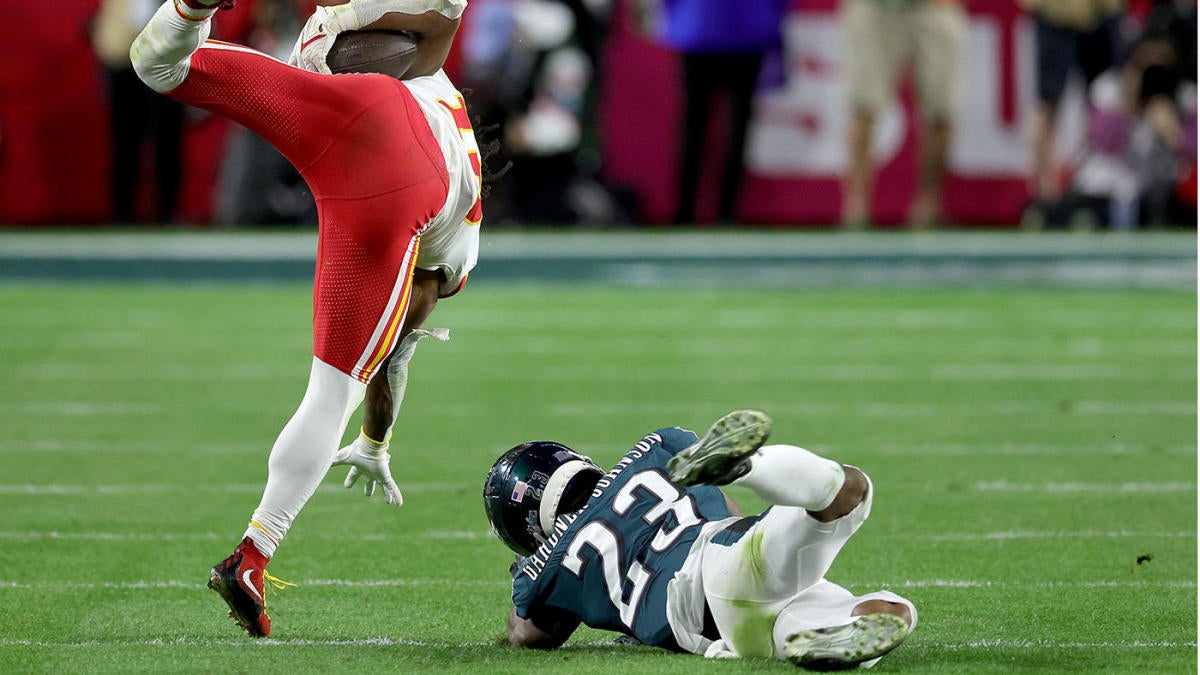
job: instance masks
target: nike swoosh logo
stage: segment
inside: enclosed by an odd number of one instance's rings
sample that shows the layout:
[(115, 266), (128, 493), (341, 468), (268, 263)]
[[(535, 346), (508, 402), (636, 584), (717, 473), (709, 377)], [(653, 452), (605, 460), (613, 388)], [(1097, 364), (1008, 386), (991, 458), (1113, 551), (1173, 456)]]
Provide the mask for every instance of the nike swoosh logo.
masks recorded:
[(253, 569), (249, 569), (242, 573), (242, 580), (245, 586), (257, 597), (260, 602), (265, 602), (263, 596), (257, 591), (250, 578), (251, 574), (255, 571)]

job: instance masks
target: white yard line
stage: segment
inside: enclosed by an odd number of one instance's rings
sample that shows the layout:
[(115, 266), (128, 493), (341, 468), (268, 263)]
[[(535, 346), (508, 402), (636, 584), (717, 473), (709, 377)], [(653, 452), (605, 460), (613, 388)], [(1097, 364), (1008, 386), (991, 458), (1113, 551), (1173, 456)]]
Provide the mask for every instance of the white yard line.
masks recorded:
[[(1078, 400), (975, 402), (959, 405), (885, 401), (844, 404), (793, 400), (761, 403), (762, 407), (780, 415), (811, 415), (895, 418), (995, 417), (1000, 416), (1040, 417), (1068, 415), (1083, 416), (1197, 416), (1197, 401), (1175, 400), (1136, 400), (1132, 401)], [(87, 402), (0, 402), (0, 417), (26, 417), (33, 415), (76, 417), (119, 417), (148, 416), (173, 410), (176, 405), (126, 402), (105, 403)], [(654, 414), (668, 416), (694, 416), (699, 406), (724, 409), (727, 404), (720, 401), (682, 400), (651, 405), (633, 403), (559, 402), (548, 407), (551, 415), (564, 418)], [(475, 418), (479, 414), (475, 406), (450, 404), (430, 413), (439, 418)], [(848, 379), (868, 379), (851, 374)], [(2, 447), (14, 447), (10, 442)]]
[(1051, 483), (1020, 483), (1005, 481), (975, 482), (974, 489), (983, 492), (1033, 493), (1066, 494), (1084, 493), (1113, 495), (1186, 492), (1196, 490), (1196, 484), (1191, 482), (1164, 482), (1160, 483), (1150, 482), (1098, 483), (1071, 482)]
[[(193, 581), (168, 580), (158, 581), (136, 580), (120, 582), (111, 581), (99, 582), (34, 582), (0, 581), (0, 589), (89, 590), (151, 590), (174, 589), (199, 590), (207, 588), (205, 584)], [(303, 587), (330, 587), (365, 588), (388, 587), (461, 586), (506, 588), (512, 585), (503, 579), (485, 580), (424, 579), (410, 579), (341, 580), (337, 579), (311, 579), (294, 582)]]
[[(1187, 444), (1156, 446), (1116, 442), (1109, 444), (1068, 444), (971, 442), (959, 443), (887, 444), (877, 447), (879, 453), (898, 456), (1076, 456), (1139, 455), (1153, 453), (1157, 456), (1196, 456), (1198, 446)], [(180, 444), (141, 440), (121, 441), (99, 441), (84, 439), (40, 438), (26, 441), (0, 440), (0, 453), (19, 452), (42, 453), (60, 452), (99, 453), (175, 453), (179, 452)], [(258, 441), (212, 442), (188, 446), (188, 450), (201, 454), (228, 454), (269, 453), (271, 440)], [(623, 453), (629, 449), (628, 445), (618, 443), (581, 441), (578, 446), (595, 453)], [(831, 455), (837, 451), (836, 446), (805, 445), (811, 449), (828, 451)]]
[[(269, 638), (254, 640), (242, 638), (216, 639), (192, 638), (162, 638), (143, 640), (51, 641), (14, 638), (0, 638), (0, 647), (50, 648), (54, 649), (132, 647), (209, 647), (262, 649), (277, 647), (407, 647), (457, 649), (468, 649), (494, 647), (494, 641), (457, 643), (384, 637), (351, 639), (307, 639), (301, 638), (283, 639)], [(1137, 649), (1196, 648), (1196, 641), (1062, 642), (1043, 640), (1036, 641), (1014, 640), (983, 640), (967, 642), (922, 642), (921, 646), (938, 649), (964, 650), (969, 649), (1034, 649), (1047, 650), (1070, 649), (1115, 649), (1124, 650)], [(619, 647), (611, 640), (569, 642), (563, 649), (568, 653), (574, 648)]]
[[(231, 538), (231, 533), (220, 534), (212, 532), (186, 533), (156, 532), (137, 532), (131, 533), (109, 532), (66, 532), (50, 530), (51, 531), (0, 531), (0, 540), (17, 541), (40, 541), (51, 540), (74, 541), (207, 541), (227, 539)], [(339, 532), (330, 534), (310, 533), (294, 534), (290, 539), (302, 541), (309, 539), (327, 541), (366, 541), (409, 540), (422, 537), (444, 540), (489, 540), (493, 535), (486, 530), (476, 531), (436, 531), (410, 532), (392, 535), (376, 533), (353, 535)]]
[(139, 440), (117, 441), (99, 441), (88, 439), (73, 439), (39, 438), (27, 440), (16, 440), (8, 439), (0, 440), (0, 453), (17, 452), (73, 452), (94, 453), (111, 452), (134, 453), (150, 453), (154, 452), (177, 453), (186, 446), (188, 452), (205, 455), (214, 454), (236, 454), (260, 452), (265, 456), (270, 450), (274, 438), (257, 441), (221, 442), (207, 442), (192, 444), (177, 439), (171, 442)]
[(899, 582), (854, 583), (854, 587), (863, 588), (1021, 588), (1046, 589), (1082, 588), (1197, 588), (1197, 582), (1193, 580), (1119, 581), (1072, 581), (1068, 582), (1056, 581), (1037, 582), (1013, 581), (949, 580), (908, 580)]
[(901, 456), (944, 456), (948, 457), (1009, 456), (1090, 456), (1139, 455), (1153, 453), (1157, 456), (1196, 456), (1197, 446), (1189, 444), (1165, 446), (1136, 445), (1125, 443), (1066, 445), (1034, 443), (977, 443), (924, 444), (891, 444), (882, 446), (878, 449), (883, 454)]
[(0, 403), (0, 416), (18, 416), (22, 417), (30, 415), (79, 417), (90, 416), (104, 416), (108, 417), (125, 416), (145, 416), (157, 414), (167, 411), (171, 406), (166, 403), (158, 403), (115, 401), (106, 402), (86, 401), (8, 401)]
[[(1006, 531), (920, 535), (904, 534), (882, 534), (877, 536), (902, 538), (906, 541), (990, 541), (1064, 539), (1110, 539), (1133, 538), (1174, 539), (1196, 538), (1196, 531), (1138, 531), (1116, 530), (1112, 531), (1081, 530), (1077, 531)], [(41, 531), (0, 531), (0, 540), (15, 541), (112, 541), (116, 542), (183, 541), (209, 541), (229, 539), (230, 533), (200, 532), (185, 533), (171, 532), (79, 532), (45, 530)], [(490, 540), (493, 535), (485, 530), (430, 530), (421, 532), (406, 532), (402, 534), (371, 533), (356, 535), (344, 533), (298, 533), (292, 535), (292, 540), (349, 541), (379, 542), (392, 540), (407, 541), (417, 538), (441, 540)]]
[[(143, 484), (0, 484), (0, 495), (51, 496), (110, 496), (136, 494), (157, 494), (195, 491), (242, 494), (247, 493), (261, 493), (264, 484), (258, 483), (188, 484), (172, 483), (147, 483)], [(399, 483), (402, 491), (418, 493), (456, 491), (467, 487), (466, 483), (446, 482), (405, 483), (402, 479)], [(350, 492), (340, 484), (331, 482), (320, 485), (319, 492)]]
[(1197, 647), (1197, 642), (1178, 642), (1168, 641), (1146, 642), (1141, 641), (1123, 642), (1064, 642), (1042, 641), (1002, 640), (984, 640), (964, 643), (949, 643), (945, 642), (923, 643), (923, 646), (944, 649), (987, 649), (991, 648), (1014, 649), (1148, 649)]
[(152, 532), (130, 533), (100, 532), (19, 531), (0, 531), (0, 540), (19, 541), (37, 541), (52, 540), (75, 541), (134, 541), (139, 542), (162, 541), (191, 541), (200, 540), (207, 541), (231, 538), (229, 534), (222, 538), (216, 533), (209, 532), (197, 533), (174, 533)]
[[(1161, 588), (1197, 588), (1196, 580), (1108, 581), (1046, 581), (1042, 582), (1013, 580), (966, 580), (934, 579), (932, 580), (874, 581), (854, 582), (856, 588), (981, 588), (1079, 589), (1096, 588), (1134, 589)], [(0, 589), (27, 590), (154, 590), (173, 589), (200, 590), (206, 587), (201, 582), (174, 580), (152, 581), (147, 580), (86, 582), (45, 581), (29, 582), (0, 580)], [(364, 580), (322, 579), (295, 580), (299, 587), (335, 587), (358, 588), (445, 586), (462, 587), (508, 588), (511, 584), (504, 579), (489, 580), (412, 578), (408, 579), (368, 579)]]
[[(777, 415), (809, 415), (896, 418), (922, 417), (944, 419), (952, 417), (988, 417), (1007, 416), (1057, 418), (1064, 415), (1127, 416), (1197, 416), (1197, 402), (1188, 400), (1099, 401), (1095, 400), (975, 402), (958, 405), (905, 402), (876, 402), (841, 404), (807, 401), (762, 401), (761, 407)], [(550, 414), (560, 417), (584, 417), (588, 418), (648, 414), (695, 417), (698, 407), (726, 408), (726, 403), (681, 399), (676, 402), (664, 402), (656, 404), (630, 403), (561, 402), (549, 406)], [(454, 412), (448, 408), (438, 414)]]
[(143, 381), (152, 378), (156, 380), (211, 381), (234, 380), (265, 380), (284, 379), (295, 373), (297, 368), (285, 365), (267, 366), (258, 363), (234, 364), (227, 363), (217, 366), (188, 366), (176, 364), (156, 365), (152, 375), (142, 370), (91, 364), (84, 365), (73, 363), (38, 364), (18, 366), (9, 373), (11, 378), (38, 381)]
[(924, 537), (912, 537), (905, 535), (905, 539), (926, 539), (934, 541), (987, 541), (1033, 539), (1045, 539), (1138, 538), (1196, 538), (1196, 531), (1141, 532), (1135, 531), (1104, 531), (1083, 530), (1079, 531), (1004, 531), (984, 533), (966, 533), (935, 535)]
[[(1195, 373), (1168, 365), (1154, 368), (1089, 365), (1037, 364), (1016, 365), (995, 363), (943, 365), (924, 367), (877, 365), (842, 365), (822, 366), (795, 363), (782, 366), (778, 364), (727, 370), (720, 375), (723, 380), (739, 382), (791, 382), (799, 378), (806, 382), (901, 382), (905, 381), (1018, 382), (1167, 381), (1195, 382)], [(669, 367), (615, 366), (602, 368), (578, 366), (524, 373), (523, 377), (531, 381), (562, 382), (593, 381), (652, 382), (667, 378), (680, 382), (696, 381), (703, 382), (711, 381), (712, 373), (702, 368), (695, 368), (685, 371)], [(725, 349), (719, 350), (714, 346), (712, 353), (728, 354), (728, 341), (724, 341)]]

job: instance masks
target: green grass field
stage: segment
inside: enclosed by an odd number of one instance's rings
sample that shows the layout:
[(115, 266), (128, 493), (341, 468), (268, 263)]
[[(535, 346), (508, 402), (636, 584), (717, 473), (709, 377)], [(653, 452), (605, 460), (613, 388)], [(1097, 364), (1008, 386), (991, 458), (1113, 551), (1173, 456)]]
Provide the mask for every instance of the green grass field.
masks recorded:
[[(1029, 290), (688, 291), (480, 285), (441, 305), (428, 325), (452, 328), (450, 344), (423, 343), (415, 360), (392, 463), (407, 502), (399, 511), (340, 488), (345, 469), (336, 467), (301, 516), (270, 570), (300, 586), (271, 596), (274, 637), (255, 642), (238, 633), (217, 596), (204, 588), (208, 568), (230, 552), (260, 496), (270, 444), (304, 392), (309, 361), (309, 294), (305, 285), (133, 285), (9, 284), (0, 292), (0, 671), (409, 672), (783, 672), (792, 666), (764, 661), (719, 662), (612, 643), (612, 634), (584, 629), (557, 653), (521, 653), (497, 645), (508, 607), (507, 549), (490, 537), (479, 494), (484, 473), (498, 453), (531, 437), (555, 438), (610, 464), (646, 432), (673, 423), (697, 429), (734, 407), (759, 407), (774, 414), (777, 438), (865, 468), (878, 489), (872, 518), (844, 550), (829, 576), (859, 593), (886, 587), (915, 601), (921, 626), (878, 670), (963, 673), (1028, 671), (1195, 672), (1197, 663), (1196, 298), (1193, 293)], [(763, 506), (743, 491), (733, 492), (749, 511)]]

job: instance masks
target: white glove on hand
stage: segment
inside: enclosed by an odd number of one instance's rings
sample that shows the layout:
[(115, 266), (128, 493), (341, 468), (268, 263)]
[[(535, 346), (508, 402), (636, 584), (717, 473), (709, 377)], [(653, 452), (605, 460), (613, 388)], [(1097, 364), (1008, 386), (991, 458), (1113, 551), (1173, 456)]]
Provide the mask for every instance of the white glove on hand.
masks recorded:
[(339, 450), (334, 457), (333, 466), (347, 464), (351, 466), (344, 483), (345, 488), (351, 488), (361, 476), (364, 480), (364, 493), (368, 498), (373, 495), (377, 487), (382, 487), (386, 503), (398, 506), (403, 504), (402, 495), (390, 472), (390, 456), (387, 451), (390, 443), (377, 443), (360, 434), (353, 443)]
[(390, 12), (418, 15), (435, 10), (450, 19), (460, 18), (467, 4), (466, 0), (350, 0), (342, 5), (318, 6), (303, 28), (288, 60), (288, 64), (313, 72), (331, 74), (325, 58), (340, 32), (359, 30), (378, 21)]
[(345, 13), (350, 11), (346, 5), (328, 7), (318, 6), (303, 27), (288, 60), (289, 64), (311, 72), (332, 74), (325, 61), (326, 56), (333, 44), (339, 30), (331, 26), (335, 23), (331, 16), (334, 12)]

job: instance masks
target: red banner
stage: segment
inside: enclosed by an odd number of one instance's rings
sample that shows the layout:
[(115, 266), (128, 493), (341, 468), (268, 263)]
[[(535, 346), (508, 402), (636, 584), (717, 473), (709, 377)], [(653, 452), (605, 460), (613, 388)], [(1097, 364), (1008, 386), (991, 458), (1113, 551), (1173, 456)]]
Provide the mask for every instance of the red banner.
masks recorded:
[[(803, 0), (793, 9), (784, 26), (787, 83), (781, 88), (760, 93), (748, 141), (747, 174), (738, 212), (741, 220), (758, 223), (833, 223), (839, 221), (841, 197), (840, 178), (846, 165), (847, 99), (841, 73), (841, 45), (836, 0)], [(951, 223), (1014, 224), (1027, 200), (1026, 176), (1031, 163), (1025, 125), (1035, 100), (1032, 24), (1010, 0), (968, 2), (970, 22), (963, 63), (955, 142), (950, 156), (945, 209)], [(613, 26), (607, 57), (601, 111), (606, 179), (639, 196), (640, 217), (651, 222), (667, 222), (674, 210), (678, 137), (683, 120), (678, 58), (636, 31), (627, 13)], [(917, 123), (909, 84), (905, 84), (893, 105), (878, 117), (873, 151), (879, 171), (874, 200), (876, 220), (887, 223), (902, 221), (915, 188)], [(715, 215), (717, 175), (724, 149), (718, 132), (710, 145), (698, 214), (703, 219)]]

